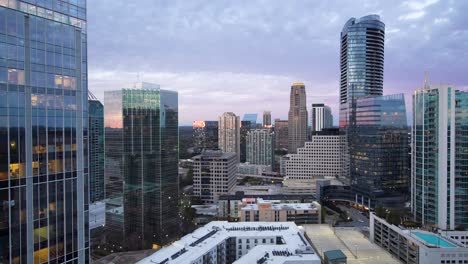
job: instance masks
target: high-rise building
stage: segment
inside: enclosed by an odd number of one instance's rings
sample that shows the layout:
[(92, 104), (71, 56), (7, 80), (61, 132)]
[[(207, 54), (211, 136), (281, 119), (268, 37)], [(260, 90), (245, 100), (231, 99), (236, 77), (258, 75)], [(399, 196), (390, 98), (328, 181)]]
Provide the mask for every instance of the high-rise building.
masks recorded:
[(307, 139), (308, 118), (306, 102), (306, 96), (305, 85), (302, 83), (293, 83), (291, 87), (290, 98), (290, 108), (288, 118), (288, 149), (290, 153), (296, 153), (297, 149), (304, 146), (304, 144)]
[(423, 87), (415, 91), (413, 97), (412, 159), (411, 177), (411, 197), (412, 211), (416, 220), (425, 225), (436, 226), (444, 230), (453, 229), (459, 226), (468, 227), (468, 221), (468, 147), (468, 92), (458, 90), (450, 85), (430, 85), (426, 83)]
[(251, 125), (251, 121), (241, 121), (240, 134), (240, 162), (242, 163), (246, 162), (247, 156), (246, 152), (247, 148), (247, 136), (250, 130), (253, 129)]
[(0, 185), (0, 263), (89, 263), (89, 231), (88, 208), (89, 204), (88, 179), (88, 149), (87, 64), (86, 1), (63, 1), (52, 7), (52, 1), (0, 1)]
[(275, 140), (275, 136), (274, 132), (269, 129), (256, 129), (250, 131), (247, 136), (247, 148), (246, 152), (247, 160), (250, 164), (267, 165), (274, 166), (274, 160), (275, 156), (274, 154), (275, 146), (274, 148)]
[(88, 102), (88, 111), (89, 149), (89, 184), (90, 202), (93, 203), (105, 199), (104, 170), (104, 105), (95, 97), (89, 91)]
[(389, 207), (403, 207), (409, 196), (410, 169), (409, 160), (409, 129), (407, 124), (404, 94), (369, 97), (353, 100), (351, 116), (351, 125), (347, 128), (350, 160), (350, 182), (356, 196), (354, 202), (373, 209), (378, 206)]
[(104, 92), (105, 110), (106, 149), (113, 148), (106, 152), (106, 179), (111, 189), (108, 193), (113, 196), (108, 197), (112, 202), (122, 202), (121, 207), (116, 209), (123, 217), (121, 226), (123, 230), (115, 230), (114, 233), (123, 232), (124, 248), (130, 250), (146, 249), (158, 245), (165, 245), (177, 236), (179, 228), (178, 202), (178, 96), (176, 92), (159, 89), (159, 85), (142, 83), (140, 88), (116, 90)]
[(194, 147), (201, 149), (218, 149), (218, 121), (193, 121), (193, 141)]
[(240, 127), (241, 129), (240, 117), (231, 112), (226, 112), (219, 117), (218, 125), (219, 127), (219, 134), (218, 138), (219, 148), (224, 152), (232, 152), (236, 153), (238, 158), (237, 160), (240, 161), (240, 156), (241, 152), (240, 147)]
[(333, 126), (333, 116), (330, 107), (323, 104), (312, 104), (311, 116), (312, 132), (322, 131), (322, 129), (327, 128), (332, 128)]
[(256, 113), (248, 113), (244, 114), (244, 115), (242, 119), (242, 121), (249, 121), (251, 126), (251, 128), (256, 128), (257, 124), (257, 120), (258, 116)]
[(349, 121), (349, 114), (348, 109), (352, 99), (368, 96), (379, 96), (383, 94), (384, 58), (385, 25), (380, 19), (379, 15), (369, 15), (358, 19), (354, 18), (349, 19), (342, 29), (341, 36), (341, 46), (340, 61), (341, 65), (340, 94), (340, 127), (345, 126)]
[(216, 204), (220, 195), (226, 194), (233, 189), (236, 184), (237, 166), (238, 162), (236, 153), (229, 152), (224, 154), (222, 151), (209, 151), (207, 150), (192, 158), (194, 162), (193, 166), (194, 188), (194, 195), (200, 198), (204, 204)]
[(263, 114), (263, 127), (266, 128), (271, 128), (272, 126), (271, 111), (264, 111)]
[(287, 150), (288, 148), (288, 121), (289, 120), (285, 120), (275, 119), (275, 124), (274, 128), (276, 141), (275, 148), (278, 149), (282, 149)]

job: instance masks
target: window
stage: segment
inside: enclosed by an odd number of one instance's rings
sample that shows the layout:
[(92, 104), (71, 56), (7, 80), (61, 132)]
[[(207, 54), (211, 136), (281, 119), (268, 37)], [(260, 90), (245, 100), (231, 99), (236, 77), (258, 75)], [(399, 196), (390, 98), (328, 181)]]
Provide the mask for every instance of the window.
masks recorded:
[(25, 84), (25, 79), (24, 70), (14, 69), (8, 69), (8, 82), (12, 84), (16, 84), (23, 85)]

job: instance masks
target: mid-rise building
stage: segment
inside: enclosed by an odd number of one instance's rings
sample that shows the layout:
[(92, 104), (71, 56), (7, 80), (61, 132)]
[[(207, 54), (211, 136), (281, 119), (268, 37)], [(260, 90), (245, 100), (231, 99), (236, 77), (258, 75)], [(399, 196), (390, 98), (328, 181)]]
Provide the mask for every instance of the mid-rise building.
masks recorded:
[(88, 101), (88, 123), (89, 131), (89, 184), (90, 202), (92, 203), (103, 200), (105, 197), (104, 172), (104, 105), (93, 95), (89, 92)]
[(308, 118), (306, 100), (306, 94), (305, 85), (302, 83), (293, 83), (291, 87), (290, 98), (290, 107), (288, 117), (288, 149), (289, 153), (296, 153), (298, 148), (303, 147), (306, 140), (307, 140)]
[(272, 122), (271, 111), (264, 111), (263, 114), (263, 128), (271, 128), (272, 126)]
[(218, 149), (218, 121), (203, 121), (197, 120), (199, 121), (193, 121), (193, 144), (195, 148), (202, 149)]
[(282, 158), (282, 164), (285, 177), (283, 184), (291, 191), (296, 188), (298, 192), (302, 190), (306, 193), (315, 193), (316, 183), (314, 182), (318, 179), (331, 178), (341, 178), (346, 177), (348, 164), (343, 152), (346, 144), (346, 136), (340, 134), (338, 129), (327, 129), (313, 134), (310, 142), (306, 142), (304, 147), (298, 149), (297, 154), (289, 154)]
[[(178, 189), (179, 185), (178, 166), (178, 98), (177, 92), (160, 89), (159, 85), (146, 83), (142, 83), (139, 88), (106, 91), (104, 95), (105, 107), (106, 153), (106, 179), (111, 189), (108, 193), (113, 196), (107, 198), (121, 202), (121, 207), (117, 205), (113, 207), (123, 218), (121, 230), (114, 230), (113, 233), (123, 233), (123, 247), (128, 250), (138, 250), (151, 248), (155, 245), (165, 245), (176, 237), (179, 231), (179, 219), (178, 210), (174, 210), (178, 205)], [(122, 241), (112, 241), (118, 244)]]
[(218, 142), (219, 148), (224, 152), (232, 152), (237, 154), (237, 159), (239, 163), (240, 157), (241, 152), (240, 145), (240, 131), (241, 125), (239, 116), (237, 116), (231, 112), (226, 112), (219, 117), (218, 124), (219, 128), (218, 137)]
[(321, 206), (317, 202), (305, 203), (285, 203), (279, 200), (265, 200), (261, 198), (244, 198), (241, 203), (238, 203), (239, 221), (244, 222), (294, 222), (297, 224), (321, 224)]
[(466, 146), (468, 146), (468, 92), (458, 90), (450, 85), (430, 85), (426, 82), (423, 87), (415, 91), (413, 97), (412, 155), (411, 180), (411, 197), (412, 211), (415, 219), (425, 225), (432, 225), (445, 230), (468, 226), (468, 152)]
[(325, 128), (332, 128), (333, 126), (333, 116), (330, 107), (323, 104), (312, 104), (311, 116), (312, 132), (318, 132)]
[(227, 194), (236, 185), (237, 163), (237, 154), (230, 152), (224, 153), (220, 151), (205, 151), (199, 155), (192, 158), (194, 162), (193, 167), (193, 195), (199, 197), (204, 204), (210, 204), (217, 203), (219, 195)]
[(247, 157), (246, 161), (251, 164), (266, 165), (274, 166), (274, 160), (275, 156), (274, 154), (275, 146), (274, 148), (275, 140), (275, 136), (274, 132), (269, 129), (257, 129), (249, 131), (247, 135), (247, 139), (246, 155)]
[(57, 2), (53, 7), (53, 1), (0, 1), (0, 172), (0, 263), (89, 263), (89, 188), (88, 156), (87, 57), (86, 5), (85, 0)]
[(302, 264), (320, 264), (321, 260), (307, 240), (303, 229), (299, 228), (292, 222), (280, 222), (276, 223), (266, 222), (240, 222), (236, 223), (221, 221), (213, 221), (206, 225), (183, 237), (169, 246), (159, 250), (152, 255), (136, 263), (139, 264), (152, 264), (157, 263), (174, 264), (230, 263), (240, 264), (245, 263), (260, 263), (285, 264), (289, 263)]
[[(453, 239), (442, 230), (439, 234), (417, 229), (404, 229), (403, 227), (390, 224), (385, 220), (371, 213), (370, 220), (369, 238), (372, 242), (386, 250), (396, 258), (403, 263), (416, 264), (462, 263), (468, 263), (468, 249), (465, 244), (461, 243), (457, 239)], [(466, 231), (463, 235), (468, 235)]]
[(288, 133), (288, 120), (285, 120), (275, 119), (275, 125), (274, 127), (276, 143), (275, 144), (275, 149), (282, 150), (287, 150), (288, 148), (288, 142), (289, 138)]

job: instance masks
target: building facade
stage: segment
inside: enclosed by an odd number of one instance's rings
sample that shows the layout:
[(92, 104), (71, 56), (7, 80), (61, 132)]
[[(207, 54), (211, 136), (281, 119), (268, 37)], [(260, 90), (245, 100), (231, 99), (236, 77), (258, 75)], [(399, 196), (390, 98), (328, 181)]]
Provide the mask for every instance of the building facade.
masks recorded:
[(274, 148), (275, 140), (275, 134), (269, 129), (256, 129), (250, 131), (247, 136), (247, 140), (246, 154), (247, 158), (246, 161), (251, 164), (266, 165), (274, 166), (274, 160), (275, 156), (274, 154), (275, 146)]
[(195, 148), (202, 149), (218, 149), (218, 121), (193, 121), (193, 143)]
[(89, 118), (88, 122), (89, 132), (89, 178), (90, 186), (89, 184), (90, 202), (93, 203), (103, 200), (105, 197), (104, 172), (104, 107), (102, 103), (94, 97), (88, 97), (88, 114)]
[(468, 92), (460, 91), (449, 85), (430, 85), (426, 83), (423, 87), (415, 91), (413, 97), (412, 160), (411, 177), (411, 197), (412, 211), (417, 221), (421, 221), (425, 225), (432, 225), (442, 229), (453, 229), (459, 226), (468, 227), (468, 179), (467, 175), (468, 167), (468, 154), (466, 150), (468, 145)]
[(311, 131), (314, 132), (318, 132), (325, 128), (332, 128), (333, 126), (333, 116), (330, 107), (323, 104), (312, 104), (311, 117), (311, 125), (312, 123)]
[(349, 121), (349, 105), (353, 99), (369, 96), (379, 96), (383, 94), (384, 60), (385, 25), (380, 19), (379, 15), (368, 15), (358, 19), (354, 18), (349, 19), (343, 28), (341, 35), (340, 70), (341, 68), (340, 87), (340, 127), (345, 126)]
[(231, 112), (226, 112), (219, 117), (218, 124), (219, 128), (218, 139), (218, 144), (220, 149), (224, 152), (231, 152), (236, 153), (239, 161), (240, 161), (240, 131), (241, 127), (240, 118)]
[(106, 179), (109, 183), (111, 198), (115, 201), (121, 201), (121, 208), (116, 208), (118, 214), (123, 216), (123, 230), (115, 230), (116, 233), (123, 232), (124, 248), (128, 250), (138, 250), (151, 248), (155, 245), (165, 245), (177, 236), (179, 229), (179, 218), (178, 211), (173, 209), (178, 207), (178, 188), (179, 184), (178, 171), (178, 96), (176, 92), (159, 89), (159, 85), (142, 83), (140, 88), (111, 91), (105, 92), (105, 114), (106, 148), (112, 147), (111, 151), (106, 151)]
[(263, 128), (271, 128), (272, 126), (272, 122), (271, 111), (264, 111), (263, 114)]
[(86, 1), (64, 2), (59, 6), (52, 7), (50, 1), (40, 1), (36, 4), (29, 4), (24, 1), (0, 1), (0, 263), (43, 263), (50, 262), (89, 263), (89, 221), (88, 217), (89, 197), (88, 151), (87, 62)]
[(240, 135), (240, 162), (242, 163), (246, 162), (247, 158), (247, 141), (248, 133), (252, 130), (250, 129), (255, 129), (255, 128), (251, 126), (251, 121), (247, 121), (243, 120), (242, 122), (241, 120)]
[(231, 152), (224, 153), (220, 151), (205, 151), (201, 154), (192, 158), (194, 162), (193, 167), (193, 188), (194, 196), (199, 197), (204, 204), (216, 204), (220, 195), (228, 194), (230, 190), (232, 190), (236, 184), (237, 165), (238, 163), (236, 154)]
[(252, 129), (253, 129), (257, 127), (257, 123), (258, 115), (257, 113), (247, 113), (243, 115), (242, 121), (246, 121), (250, 122), (250, 125)]
[(307, 140), (308, 118), (306, 102), (306, 94), (305, 85), (302, 83), (295, 83), (291, 86), (290, 99), (290, 107), (288, 117), (288, 149), (289, 153), (296, 153), (297, 149), (304, 146), (305, 141)]
[(275, 124), (274, 128), (275, 134), (275, 149), (287, 150), (288, 148), (288, 142), (289, 138), (288, 133), (289, 128), (288, 124), (288, 120), (285, 120), (275, 119)]

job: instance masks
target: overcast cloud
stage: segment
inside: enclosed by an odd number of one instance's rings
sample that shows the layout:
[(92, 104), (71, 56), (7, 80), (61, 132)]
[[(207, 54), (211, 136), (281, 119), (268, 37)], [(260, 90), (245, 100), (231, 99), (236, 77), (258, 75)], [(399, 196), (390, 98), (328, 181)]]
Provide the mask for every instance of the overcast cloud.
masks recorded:
[(238, 1), (220, 0), (213, 1), (183, 0), (160, 1), (150, 0), (96, 0), (88, 2), (88, 37), (89, 89), (102, 100), (104, 91), (133, 86), (137, 80), (161, 84), (161, 88), (179, 91), (179, 117), (181, 125), (189, 125), (194, 120), (214, 120), (225, 111), (232, 111), (239, 115), (271, 109), (273, 118), (286, 118), (289, 105), (289, 90), (292, 82), (301, 81), (306, 84), (308, 106), (322, 102), (331, 105), (337, 118), (339, 82), (339, 39), (341, 29), (349, 18), (378, 13), (386, 26), (384, 94), (405, 92), (408, 111), (413, 90), (422, 84), (425, 70), (429, 72), (429, 81), (436, 83), (451, 83), (460, 88), (468, 88), (468, 15), (468, 1), (461, 0), (389, 1), (362, 0), (310, 1), (243, 0)]

